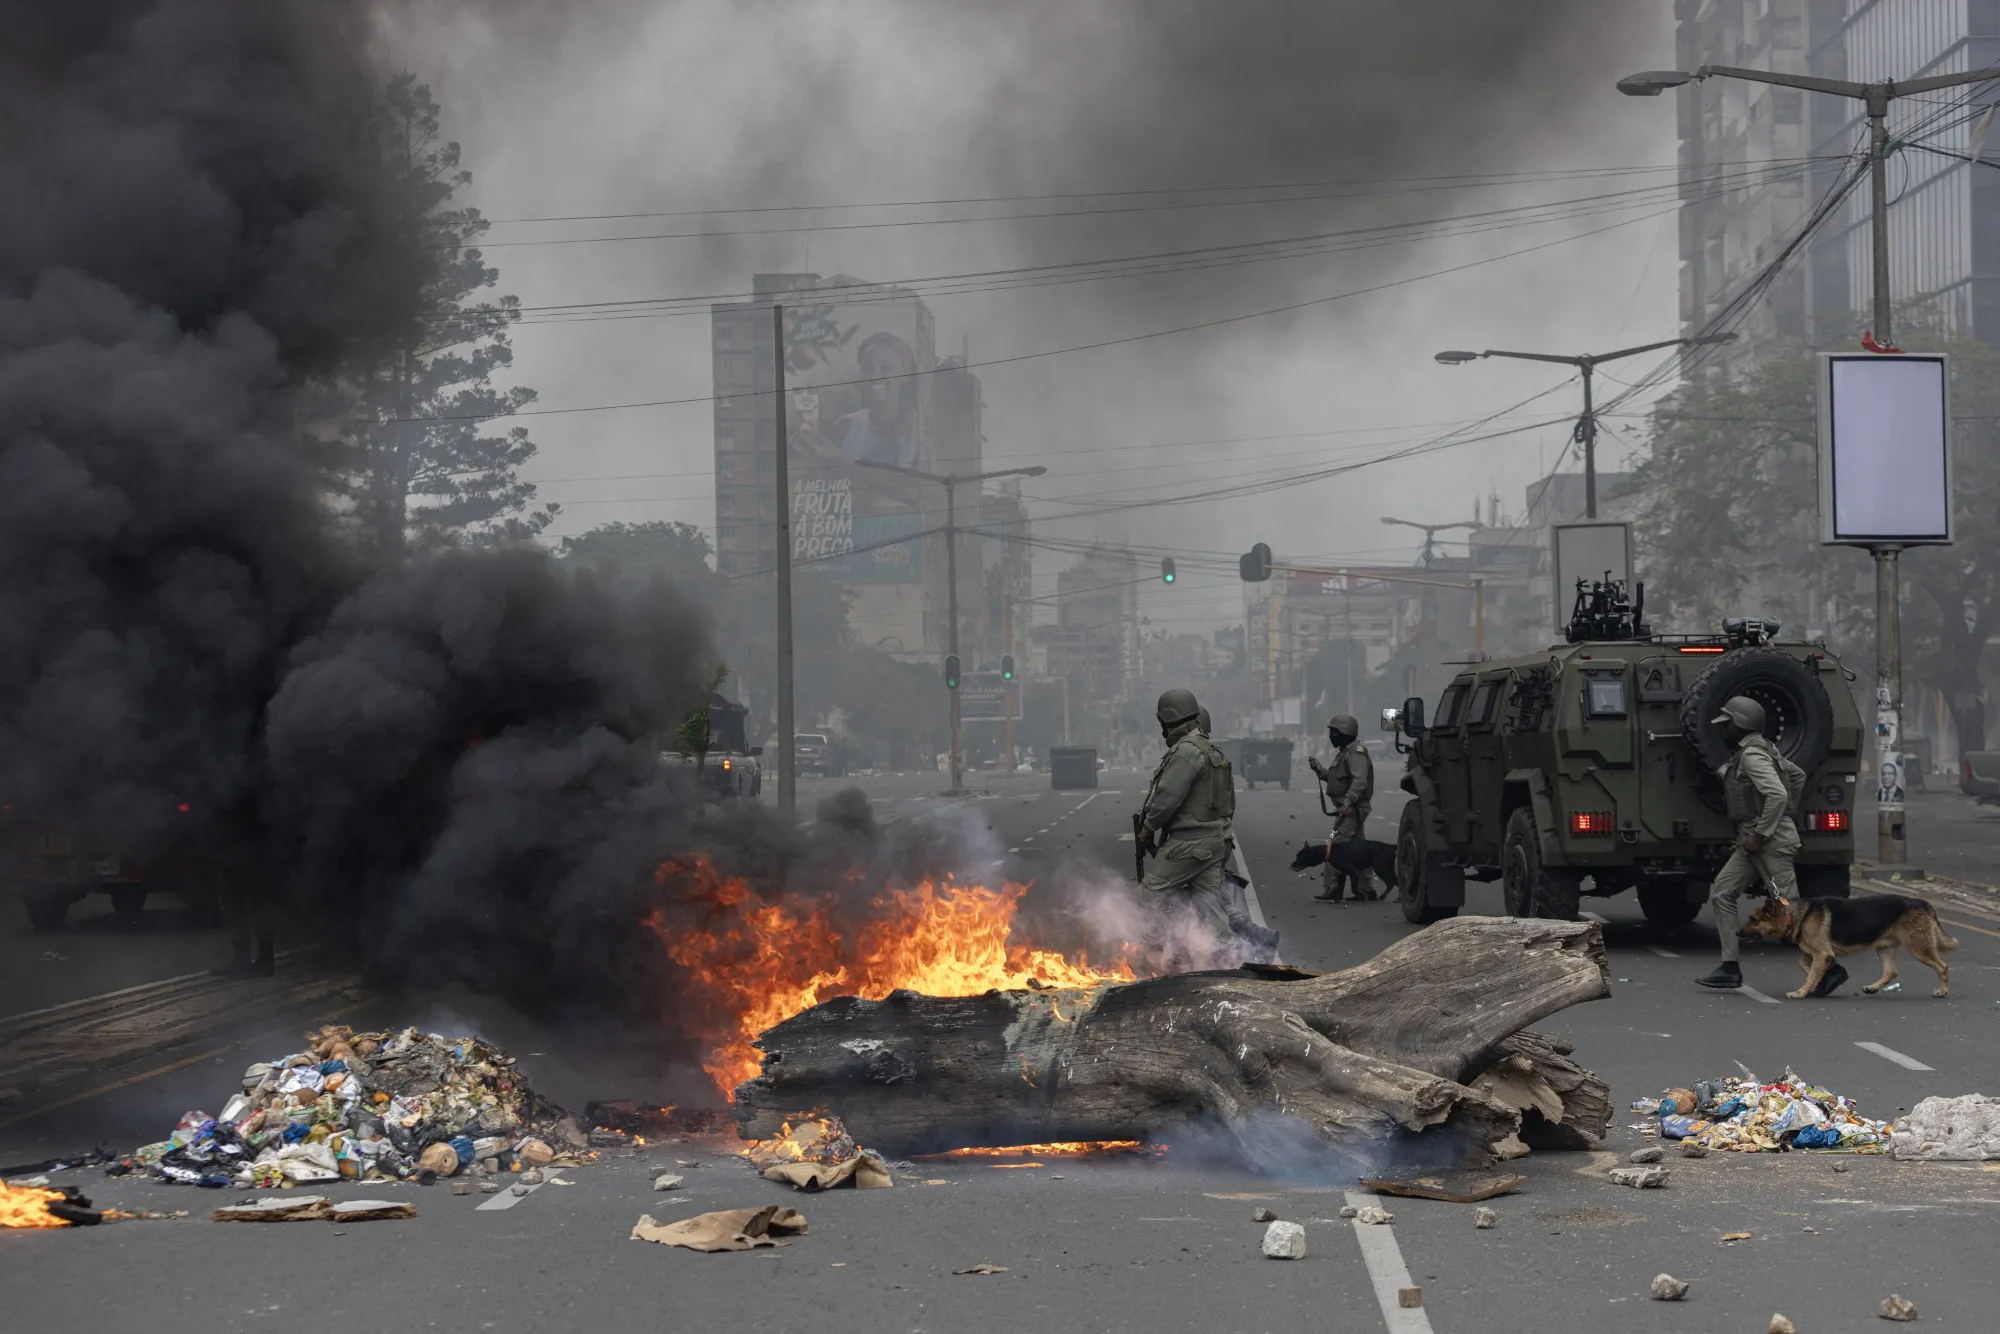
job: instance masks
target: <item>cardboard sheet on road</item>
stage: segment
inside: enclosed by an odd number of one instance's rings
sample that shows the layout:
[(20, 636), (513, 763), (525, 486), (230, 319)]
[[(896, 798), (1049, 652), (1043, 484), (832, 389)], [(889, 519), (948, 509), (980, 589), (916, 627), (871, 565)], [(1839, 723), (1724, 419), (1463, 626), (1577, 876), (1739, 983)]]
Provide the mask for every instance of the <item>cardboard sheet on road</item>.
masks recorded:
[(1363, 1178), (1360, 1184), (1376, 1193), (1457, 1203), (1474, 1203), (1515, 1191), (1527, 1181), (1525, 1176), (1508, 1173), (1450, 1173), (1404, 1178)]
[(663, 1225), (649, 1215), (642, 1215), (632, 1230), (631, 1238), (704, 1252), (740, 1251), (786, 1245), (771, 1233), (802, 1234), (808, 1230), (804, 1215), (795, 1210), (774, 1205), (763, 1208), (712, 1212)]

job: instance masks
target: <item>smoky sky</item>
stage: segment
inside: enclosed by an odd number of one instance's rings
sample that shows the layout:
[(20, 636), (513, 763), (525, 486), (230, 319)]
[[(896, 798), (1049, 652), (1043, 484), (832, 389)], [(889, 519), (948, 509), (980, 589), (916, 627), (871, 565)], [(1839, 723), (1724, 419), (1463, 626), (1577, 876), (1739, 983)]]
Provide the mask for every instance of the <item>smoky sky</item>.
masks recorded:
[[(472, 197), (493, 218), (1012, 196), (1002, 204), (496, 225), (493, 242), (671, 231), (705, 236), (618, 244), (492, 247), (503, 287), (534, 303), (742, 292), (753, 272), (797, 270), (895, 280), (1247, 242), (1488, 210), (1590, 193), (1600, 186), (1407, 179), (1673, 161), (1672, 105), (1619, 98), (1611, 83), (1629, 69), (1671, 63), (1671, 14), (1665, 7), (1580, 3), (1257, 3), (845, 1), (596, 3), (389, 7), (377, 23), (377, 47), (431, 79), (475, 177)], [(1649, 216), (1616, 232), (1455, 276), (1206, 331), (984, 369), (988, 461), (1051, 464), (1051, 475), (1028, 484), (1043, 534), (1159, 542), (1160, 530), (1200, 529), (1207, 551), (1268, 540), (1291, 552), (1409, 551), (1374, 521), (1383, 512), (1456, 519), (1490, 483), (1514, 510), (1543, 450), (1551, 463), (1565, 427), (1464, 457), (1450, 474), (1386, 467), (1334, 485), (1223, 505), (1194, 519), (1175, 511), (1069, 517), (1066, 502), (1173, 479), (1195, 482), (1303, 461), (1310, 442), (1234, 444), (1142, 457), (1051, 459), (1055, 448), (1192, 441), (1471, 419), (1561, 378), (1520, 364), (1446, 373), (1429, 359), (1441, 345), (1589, 347), (1673, 333), (1672, 220)], [(968, 346), (975, 364), (1252, 312), (1444, 268), (1564, 235), (1561, 226), (1127, 279), (931, 298), (941, 354)], [(533, 420), (545, 495), (568, 503), (561, 532), (612, 519), (713, 522), (711, 410), (701, 404)], [(706, 312), (668, 319), (523, 326), (515, 370), (549, 408), (705, 396), (711, 383)], [(1191, 209), (1211, 186), (1325, 182), (1301, 202)], [(1109, 207), (1121, 212), (868, 229), (844, 224)], [(1113, 191), (1164, 191), (1144, 198), (1019, 198)], [(1322, 441), (1355, 449), (1385, 435)], [(1063, 562), (1037, 557), (1044, 581)]]

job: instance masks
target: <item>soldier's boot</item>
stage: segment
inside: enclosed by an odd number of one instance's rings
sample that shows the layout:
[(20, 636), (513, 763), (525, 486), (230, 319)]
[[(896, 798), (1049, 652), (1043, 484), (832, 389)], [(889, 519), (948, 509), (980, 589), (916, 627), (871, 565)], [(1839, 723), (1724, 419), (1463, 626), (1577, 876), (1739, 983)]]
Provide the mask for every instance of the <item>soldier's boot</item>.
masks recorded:
[(257, 966), (252, 957), (250, 940), (242, 938), (233, 938), (230, 962), (225, 966), (211, 970), (216, 975), (234, 979), (247, 979), (258, 975)]
[(275, 976), (275, 933), (267, 930), (259, 932), (256, 937), (257, 957), (252, 966), (254, 975), (264, 977)]
[(1829, 964), (1820, 981), (1812, 991), (1808, 993), (1808, 998), (1823, 998), (1831, 996), (1849, 977), (1847, 970), (1836, 961)]
[(1713, 989), (1740, 989), (1744, 984), (1739, 962), (1733, 960), (1725, 960), (1710, 974), (1696, 979), (1699, 985)]
[(1323, 891), (1315, 897), (1315, 901), (1330, 902), (1341, 902), (1344, 896), (1346, 879), (1345, 874), (1334, 867), (1329, 861), (1324, 867), (1322, 876)]

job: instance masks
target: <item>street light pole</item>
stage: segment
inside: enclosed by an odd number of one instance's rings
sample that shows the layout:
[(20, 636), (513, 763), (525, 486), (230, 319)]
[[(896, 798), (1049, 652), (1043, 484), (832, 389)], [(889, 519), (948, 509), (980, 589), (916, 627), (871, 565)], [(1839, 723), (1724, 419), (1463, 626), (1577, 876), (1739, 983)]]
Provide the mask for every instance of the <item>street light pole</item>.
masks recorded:
[[(1869, 158), (1871, 197), (1872, 350), (1895, 351), (1892, 339), (1886, 159), (1894, 146), (1885, 124), (1892, 99), (1996, 80), (2000, 75), (1989, 69), (1912, 79), (1859, 82), (1707, 64), (1696, 71), (1647, 71), (1620, 80), (1617, 88), (1629, 96), (1656, 96), (1667, 89), (1717, 76), (1790, 87), (1862, 101), (1869, 124)], [(1869, 548), (1876, 565), (1876, 729), (1878, 766), (1901, 773), (1900, 719), (1903, 694), (1900, 643), (1900, 545), (1880, 544)], [(1906, 815), (1901, 786), (1884, 788), (1878, 804), (1878, 861), (1884, 865), (1905, 865), (1908, 859)]]
[(1661, 341), (1600, 354), (1566, 355), (1500, 350), (1471, 351), (1449, 350), (1435, 354), (1435, 360), (1444, 365), (1459, 365), (1473, 360), (1494, 357), (1546, 362), (1573, 366), (1580, 372), (1583, 390), (1584, 410), (1573, 437), (1583, 447), (1585, 486), (1586, 519), (1597, 518), (1595, 447), (1597, 436), (1593, 378), (1596, 365), (1670, 347), (1686, 348), (1732, 341), (1738, 335), (1728, 332)]
[(778, 805), (781, 816), (788, 822), (796, 817), (793, 609), (792, 604), (792, 510), (789, 492), (785, 375), (786, 354), (782, 305), (773, 303), (775, 448), (774, 487), (776, 494), (776, 581), (778, 713)]
[[(1048, 471), (1043, 466), (989, 471), (978, 474), (936, 474), (896, 464), (857, 460), (857, 466), (895, 472), (944, 486), (946, 496), (947, 514), (944, 534), (947, 546), (948, 612), (948, 655), (955, 657), (959, 652), (958, 586), (956, 557), (955, 490), (957, 485), (1013, 476), (1039, 477)], [(950, 689), (950, 745), (951, 791), (954, 795), (962, 790), (962, 754), (960, 740), (961, 705), (956, 686)], [(1003, 712), (1006, 705), (1003, 691)]]

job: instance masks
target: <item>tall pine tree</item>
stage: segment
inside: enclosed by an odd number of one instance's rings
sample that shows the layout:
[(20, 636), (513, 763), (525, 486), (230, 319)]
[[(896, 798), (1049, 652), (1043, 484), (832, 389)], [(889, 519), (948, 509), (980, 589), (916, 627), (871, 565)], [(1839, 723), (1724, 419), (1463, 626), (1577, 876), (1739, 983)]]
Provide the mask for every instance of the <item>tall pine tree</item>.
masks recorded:
[(392, 558), (412, 549), (503, 544), (531, 539), (551, 522), (557, 506), (533, 507), (537, 488), (518, 474), (537, 452), (526, 427), (499, 425), (502, 418), (537, 398), (529, 387), (497, 388), (492, 378), (513, 362), (508, 329), (521, 316), (517, 297), (487, 295), (499, 278), (474, 243), (490, 226), (475, 208), (454, 206), (453, 197), (473, 179), (462, 163), (459, 143), (440, 140), (440, 109), (426, 86), (404, 73), (390, 80), (365, 145), (403, 202), (407, 225), (426, 255), (423, 314), (401, 339), (355, 350), (336, 391), (347, 423), (349, 491), (363, 533), (380, 555)]

